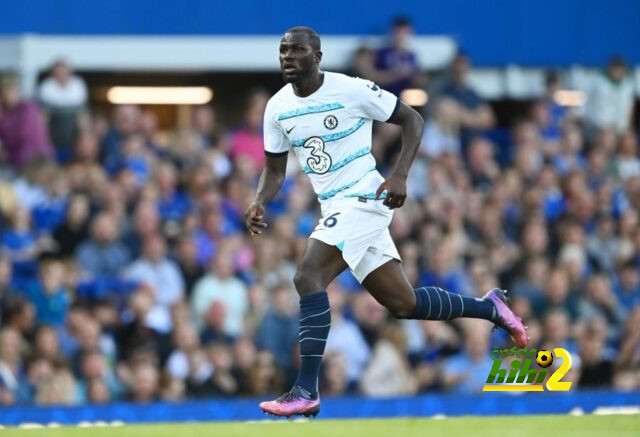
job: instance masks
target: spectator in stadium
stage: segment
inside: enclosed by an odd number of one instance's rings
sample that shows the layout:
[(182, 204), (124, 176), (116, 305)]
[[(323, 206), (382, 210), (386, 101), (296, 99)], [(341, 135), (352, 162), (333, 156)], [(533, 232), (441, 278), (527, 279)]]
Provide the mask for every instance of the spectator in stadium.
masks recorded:
[(100, 149), (100, 156), (101, 162), (107, 166), (113, 166), (121, 157), (124, 142), (125, 138), (140, 131), (141, 119), (141, 113), (140, 108), (134, 105), (116, 105), (113, 111), (113, 124), (108, 130), (102, 139)]
[(624, 182), (631, 178), (636, 178), (640, 177), (640, 158), (638, 158), (638, 150), (636, 136), (631, 132), (624, 132), (620, 138), (617, 154), (614, 160), (615, 169), (617, 177), (623, 182)]
[(579, 344), (581, 363), (581, 375), (578, 384), (579, 388), (591, 388), (607, 386), (611, 386), (614, 369), (614, 364), (610, 359), (605, 356), (605, 337), (594, 328), (594, 322), (589, 323), (579, 340)]
[(366, 46), (361, 46), (355, 52), (350, 70), (348, 74), (351, 76), (375, 80), (376, 75), (375, 66), (374, 66), (376, 53), (377, 52)]
[(209, 273), (198, 281), (195, 286), (191, 298), (191, 308), (197, 325), (201, 330), (204, 326), (204, 315), (209, 311), (212, 304), (219, 301), (224, 305), (225, 313), (223, 328), (226, 335), (236, 337), (242, 333), (243, 329), (244, 317), (248, 309), (247, 289), (245, 284), (234, 276), (233, 265), (230, 252), (220, 251), (212, 261)]
[(35, 333), (34, 348), (34, 352), (36, 355), (44, 358), (51, 363), (59, 362), (64, 359), (60, 347), (59, 330), (58, 330), (52, 326), (46, 325), (40, 325)]
[(162, 150), (159, 150), (159, 144), (162, 140), (162, 134), (159, 130), (159, 122), (157, 114), (151, 110), (147, 109), (142, 111), (140, 122), (140, 136), (142, 137), (143, 143), (149, 151), (152, 151), (162, 155)]
[(490, 327), (475, 320), (465, 320), (464, 326), (464, 350), (461, 352), (445, 360), (442, 367), (443, 371), (443, 384), (446, 389), (458, 394), (468, 394), (481, 391), (484, 385), (488, 369), (490, 369), (493, 362), (489, 354), (490, 337), (489, 332)]
[(132, 257), (138, 258), (142, 254), (144, 241), (147, 239), (162, 233), (162, 224), (157, 206), (152, 201), (146, 200), (140, 200), (136, 205), (131, 222), (124, 230), (122, 241), (126, 246)]
[(392, 24), (389, 45), (378, 49), (375, 54), (374, 65), (374, 73), (373, 77), (368, 77), (386, 90), (398, 96), (403, 90), (416, 85), (420, 78), (420, 69), (417, 58), (411, 47), (411, 40), (413, 33), (413, 28), (411, 22), (406, 18), (400, 17), (395, 19)]
[(323, 360), (323, 368), (320, 381), (324, 392), (329, 396), (338, 396), (355, 394), (354, 393), (355, 388), (349, 386), (349, 381), (347, 377), (347, 364), (344, 355), (339, 352), (327, 352)]
[(102, 169), (99, 165), (100, 147), (98, 136), (92, 131), (87, 130), (79, 132), (74, 145), (73, 154), (71, 163), (73, 166)]
[[(122, 388), (114, 373), (108, 364), (105, 356), (98, 349), (89, 349), (82, 352), (79, 358), (80, 366), (78, 385), (80, 396), (84, 402), (88, 401), (94, 403), (98, 402), (102, 399), (112, 399), (116, 399), (120, 396)], [(98, 382), (99, 380), (104, 387), (99, 386)], [(106, 393), (100, 391), (104, 388)]]
[(78, 347), (71, 358), (71, 365), (72, 369), (77, 376), (82, 372), (82, 360), (85, 354), (96, 352), (103, 356), (108, 362), (113, 363), (117, 359), (116, 354), (116, 348), (111, 335), (104, 332), (99, 322), (91, 318), (87, 318), (83, 324), (82, 329), (78, 333), (76, 338), (78, 342)]
[(409, 364), (404, 353), (406, 349), (406, 340), (404, 332), (399, 324), (394, 322), (390, 322), (385, 325), (380, 338), (372, 349), (371, 359), (363, 373), (360, 385), (362, 393), (369, 396), (386, 397), (413, 394), (417, 389), (416, 382), (410, 370)]
[(112, 400), (107, 383), (101, 378), (93, 378), (88, 381), (86, 385), (86, 399), (88, 403), (93, 404), (106, 404)]
[(12, 265), (10, 261), (7, 256), (0, 255), (0, 323), (5, 323), (4, 312), (6, 306), (7, 300), (16, 292), (13, 288), (10, 283), (12, 278)]
[(62, 258), (68, 259), (72, 258), (76, 250), (82, 242), (88, 238), (89, 234), (89, 200), (86, 195), (77, 193), (71, 196), (67, 205), (65, 221), (58, 225), (53, 232), (52, 236), (56, 244), (54, 250), (54, 254)]
[(131, 294), (128, 304), (128, 317), (118, 329), (115, 336), (116, 343), (118, 346), (118, 362), (125, 362), (133, 359), (139, 351), (158, 356), (156, 355), (166, 348), (167, 338), (160, 333), (147, 326), (146, 319), (154, 304), (153, 295), (147, 290), (142, 289)]
[(571, 125), (575, 118), (575, 115), (571, 109), (565, 106), (560, 105), (557, 101), (556, 94), (562, 87), (562, 78), (559, 71), (551, 70), (546, 72), (545, 77), (545, 94), (542, 100), (546, 105), (550, 116), (548, 127), (550, 133), (558, 132), (568, 125)]
[(343, 367), (344, 377), (340, 378), (326, 371), (327, 376), (331, 376), (330, 381), (334, 383), (345, 380), (345, 389), (356, 386), (361, 377), (365, 367), (371, 356), (371, 352), (356, 323), (344, 317), (346, 298), (344, 291), (333, 285), (329, 290), (329, 298), (331, 309), (332, 328), (327, 339), (326, 350), (328, 356), (341, 357), (333, 359), (335, 367), (330, 370), (334, 372)]
[(286, 258), (284, 247), (277, 242), (274, 238), (268, 237), (259, 242), (255, 250), (255, 258), (253, 270), (253, 274), (256, 280), (268, 287), (275, 287), (280, 283), (286, 281), (292, 281), (295, 271), (295, 266), (291, 264), (291, 260)]
[(37, 90), (38, 99), (48, 115), (49, 131), (53, 143), (60, 161), (65, 162), (71, 157), (72, 149), (78, 133), (81, 114), (85, 110), (88, 99), (88, 92), (84, 80), (73, 72), (71, 65), (64, 59), (58, 59), (53, 64), (50, 71), (50, 75), (42, 81)]
[(53, 376), (40, 381), (36, 388), (36, 403), (43, 405), (74, 405), (80, 401), (79, 394), (76, 381), (71, 372), (65, 365), (60, 364), (54, 368)]
[(537, 315), (541, 315), (554, 309), (562, 309), (568, 312), (572, 317), (576, 317), (576, 309), (571, 307), (568, 301), (568, 298), (570, 289), (569, 274), (565, 268), (557, 267), (550, 271), (544, 291), (544, 297), (540, 307), (535, 307), (533, 308)]
[(191, 199), (185, 193), (178, 189), (178, 179), (175, 166), (169, 161), (162, 161), (156, 167), (154, 178), (155, 186), (158, 191), (158, 210), (163, 221), (172, 221), (176, 222), (183, 218), (192, 207)]
[(185, 282), (185, 287), (186, 297), (190, 299), (193, 288), (198, 280), (204, 275), (205, 271), (198, 262), (197, 251), (194, 239), (187, 235), (183, 235), (178, 240), (175, 251), (175, 257), (182, 276)]
[(217, 113), (213, 107), (208, 105), (201, 105), (193, 107), (191, 127), (198, 135), (199, 148), (202, 150), (218, 146), (221, 140), (220, 135), (221, 128), (219, 122)]
[(79, 348), (79, 339), (85, 323), (91, 316), (86, 307), (86, 304), (76, 301), (68, 308), (66, 324), (63, 329), (57, 330), (57, 335), (60, 353), (62, 357), (66, 359), (73, 356)]
[(197, 386), (210, 376), (214, 369), (209, 362), (203, 359), (199, 360), (201, 354), (200, 343), (197, 331), (189, 322), (185, 323), (178, 323), (174, 328), (172, 334), (173, 345), (174, 349), (169, 356), (165, 365), (165, 370), (171, 378), (182, 380), (189, 379), (189, 383)]
[(33, 100), (26, 100), (21, 98), (19, 87), (19, 79), (15, 76), (6, 75), (0, 77), (0, 140), (3, 159), (18, 171), (31, 161), (37, 159), (49, 159), (53, 157), (53, 149), (43, 117), (39, 107)]
[(101, 213), (94, 218), (91, 225), (91, 239), (86, 241), (78, 247), (75, 255), (76, 263), (86, 272), (95, 277), (117, 277), (130, 260), (130, 254), (127, 248), (118, 238), (118, 232), (115, 218), (107, 213)]
[(258, 352), (256, 358), (254, 366), (249, 371), (248, 383), (250, 388), (249, 391), (254, 396), (265, 396), (280, 392), (284, 386), (285, 380), (281, 370), (276, 366), (274, 358), (271, 352), (263, 350)]
[(585, 292), (587, 299), (583, 299), (579, 304), (579, 311), (580, 317), (587, 320), (596, 316), (605, 317), (611, 330), (617, 330), (621, 328), (627, 312), (623, 310), (611, 288), (611, 284), (607, 277), (601, 274), (595, 274), (588, 279)]
[(23, 207), (18, 207), (13, 211), (11, 219), (11, 226), (3, 231), (1, 243), (1, 249), (4, 254), (11, 262), (14, 276), (14, 280), (23, 281), (28, 281), (36, 276), (37, 268), (37, 259), (45, 250), (45, 241), (43, 237), (39, 237), (33, 228), (30, 211)]
[[(620, 336), (622, 342), (620, 346), (620, 352), (617, 358), (617, 365), (619, 369), (632, 369), (637, 371), (640, 365), (640, 357), (637, 352), (638, 348), (640, 345), (640, 330), (636, 329), (640, 322), (640, 305), (635, 305), (631, 310), (628, 318)], [(639, 388), (640, 385), (636, 384), (635, 388)]]
[(30, 301), (34, 304), (36, 312), (36, 319), (38, 323), (51, 325), (55, 327), (60, 328), (64, 325), (67, 311), (71, 301), (71, 297), (68, 292), (64, 287), (64, 268), (61, 262), (54, 260), (42, 263), (39, 269), (39, 280), (30, 283), (26, 289), (26, 295)]
[(146, 362), (141, 362), (133, 367), (131, 371), (132, 376), (131, 381), (129, 397), (129, 400), (138, 403), (147, 403), (157, 400), (160, 394), (160, 376), (158, 370), (153, 364)]
[(470, 141), (467, 154), (468, 165), (468, 169), (471, 178), (471, 182), (475, 188), (484, 191), (488, 191), (499, 174), (499, 169), (494, 157), (494, 147), (492, 143), (482, 137), (477, 137)]
[(142, 187), (151, 178), (151, 170), (155, 157), (153, 153), (146, 146), (144, 137), (140, 134), (133, 134), (126, 137), (123, 142), (122, 149), (122, 156), (117, 160), (112, 160), (112, 166), (108, 169), (113, 177), (125, 172), (129, 172), (133, 177), (133, 185), (138, 188)]
[(537, 100), (532, 103), (530, 111), (530, 119), (536, 126), (540, 134), (541, 139), (546, 149), (552, 149), (556, 151), (558, 146), (558, 142), (560, 138), (561, 132), (559, 126), (555, 124), (551, 113), (551, 109), (548, 103), (543, 100)]
[(577, 345), (571, 338), (571, 321), (568, 313), (561, 309), (554, 309), (547, 313), (544, 318), (543, 327), (543, 342), (541, 346), (542, 349), (551, 350), (557, 347), (562, 347), (572, 354), (576, 354), (578, 352)]
[(461, 133), (463, 146), (473, 137), (495, 125), (495, 116), (493, 110), (467, 82), (467, 78), (470, 67), (470, 60), (465, 53), (459, 52), (454, 59), (447, 75), (439, 80), (435, 80), (430, 87), (429, 94), (433, 103), (432, 107), (436, 107), (435, 102), (441, 98), (448, 97), (458, 103), (458, 118), (462, 129)]
[(35, 309), (33, 303), (22, 296), (17, 292), (8, 296), (5, 301), (1, 318), (2, 326), (14, 329), (23, 336), (31, 335), (35, 322)]
[(464, 270), (459, 267), (458, 255), (453, 245), (449, 242), (444, 241), (437, 246), (429, 256), (427, 268), (423, 270), (419, 283), (426, 283), (449, 290), (467, 296), (472, 296), (474, 291), (468, 276)]
[(295, 349), (298, 338), (298, 319), (292, 296), (295, 295), (289, 284), (281, 284), (272, 291), (270, 298), (271, 307), (263, 316), (261, 325), (257, 328), (256, 343), (259, 348), (271, 351), (277, 363), (284, 371), (287, 376), (295, 375), (291, 367)]
[(34, 355), (29, 358), (26, 363), (26, 379), (21, 389), (19, 403), (33, 403), (35, 400), (36, 391), (38, 386), (45, 384), (47, 380), (53, 377), (54, 373), (54, 366), (51, 361), (47, 360), (45, 357)]
[(454, 100), (447, 98), (442, 98), (434, 103), (435, 107), (433, 117), (426, 121), (420, 151), (426, 154), (427, 157), (433, 158), (437, 158), (446, 153), (453, 154), (458, 154), (461, 148), (460, 143), (460, 119), (458, 113), (458, 105)]
[(230, 155), (234, 161), (245, 159), (253, 165), (257, 171), (264, 163), (264, 149), (262, 133), (262, 129), (264, 113), (269, 95), (264, 89), (255, 89), (248, 93), (247, 103), (244, 115), (244, 124), (242, 128), (232, 133), (230, 139)]
[(21, 349), (23, 346), (23, 339), (19, 332), (11, 328), (3, 328), (0, 332), (0, 404), (7, 405), (13, 404), (19, 399), (21, 386), (25, 383), (23, 374)]
[(233, 356), (229, 346), (223, 343), (215, 342), (206, 347), (206, 352), (213, 371), (210, 377), (197, 386), (192, 386), (192, 392), (198, 397), (230, 397), (236, 395), (239, 389), (238, 383), (232, 371), (233, 363)]
[(614, 282), (613, 289), (617, 298), (625, 309), (631, 310), (631, 309), (640, 305), (640, 274), (637, 262), (633, 260), (629, 260), (618, 267), (618, 273), (614, 277)]
[(597, 79), (588, 95), (586, 117), (591, 136), (597, 134), (599, 130), (609, 130), (618, 134), (622, 134), (628, 130), (631, 125), (631, 118), (633, 114), (633, 104), (634, 86), (625, 60), (619, 56), (614, 56), (609, 61), (605, 70)]
[(526, 298), (531, 304), (540, 305), (549, 271), (549, 262), (544, 256), (534, 256), (526, 260), (526, 264), (524, 268), (524, 274), (520, 277), (516, 279), (510, 287), (513, 296)]
[(370, 349), (373, 348), (379, 339), (386, 322), (388, 314), (382, 306), (368, 293), (358, 293), (354, 295), (351, 303), (354, 319), (357, 323), (362, 335)]
[(233, 367), (232, 371), (239, 385), (238, 390), (238, 395), (244, 396), (251, 395), (250, 379), (250, 375), (256, 362), (257, 353), (255, 345), (251, 337), (239, 337), (233, 345)]
[(200, 339), (203, 344), (208, 344), (214, 342), (232, 343), (234, 338), (225, 332), (225, 321), (227, 314), (226, 307), (222, 301), (215, 301), (210, 305), (208, 310), (204, 315), (203, 319), (204, 325), (202, 329), (200, 329)]
[(148, 236), (144, 243), (143, 255), (127, 267), (124, 272), (124, 277), (145, 285), (153, 293), (155, 304), (146, 318), (147, 325), (159, 332), (166, 333), (170, 331), (172, 326), (170, 311), (171, 306), (181, 300), (185, 294), (183, 278), (175, 262), (167, 257), (166, 250), (166, 244), (163, 238), (157, 234)]

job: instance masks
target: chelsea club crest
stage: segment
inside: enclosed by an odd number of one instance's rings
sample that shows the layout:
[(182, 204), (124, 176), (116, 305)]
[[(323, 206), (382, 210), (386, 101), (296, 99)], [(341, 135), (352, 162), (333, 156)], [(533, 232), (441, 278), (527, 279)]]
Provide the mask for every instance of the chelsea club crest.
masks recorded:
[(327, 129), (332, 130), (336, 128), (338, 124), (338, 122), (337, 118), (333, 115), (329, 115), (324, 118), (324, 125)]

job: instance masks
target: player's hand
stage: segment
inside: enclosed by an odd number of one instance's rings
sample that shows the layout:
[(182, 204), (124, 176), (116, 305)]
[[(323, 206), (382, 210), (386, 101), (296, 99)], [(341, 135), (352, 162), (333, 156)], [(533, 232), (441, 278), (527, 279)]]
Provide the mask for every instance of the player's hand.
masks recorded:
[(406, 199), (406, 177), (396, 174), (392, 174), (389, 178), (384, 181), (379, 187), (376, 192), (376, 200), (381, 196), (384, 191), (386, 191), (386, 196), (383, 201), (383, 204), (391, 209), (402, 207)]
[(262, 233), (262, 229), (267, 227), (267, 224), (263, 220), (265, 209), (262, 201), (254, 200), (247, 209), (245, 213), (245, 223), (251, 235), (256, 235)]

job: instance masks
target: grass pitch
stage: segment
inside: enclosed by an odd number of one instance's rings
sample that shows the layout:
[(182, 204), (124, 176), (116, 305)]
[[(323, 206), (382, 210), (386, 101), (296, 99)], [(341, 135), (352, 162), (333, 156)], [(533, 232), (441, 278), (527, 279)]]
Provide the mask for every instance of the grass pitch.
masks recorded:
[(390, 419), (342, 420), (316, 420), (302, 421), (270, 420), (250, 422), (187, 423), (174, 424), (128, 425), (113, 427), (93, 427), (89, 428), (67, 427), (36, 429), (5, 428), (0, 430), (0, 436), (61, 437), (90, 436), (95, 437), (139, 437), (143, 436), (158, 437), (204, 436), (245, 437), (360, 437), (404, 437), (441, 435), (452, 436), (470, 436), (474, 437), (504, 435), (513, 436), (529, 436), (554, 435), (559, 437), (576, 436), (640, 436), (640, 415), (574, 416), (558, 415), (546, 416), (506, 416), (484, 417), (463, 417), (440, 419), (414, 418)]

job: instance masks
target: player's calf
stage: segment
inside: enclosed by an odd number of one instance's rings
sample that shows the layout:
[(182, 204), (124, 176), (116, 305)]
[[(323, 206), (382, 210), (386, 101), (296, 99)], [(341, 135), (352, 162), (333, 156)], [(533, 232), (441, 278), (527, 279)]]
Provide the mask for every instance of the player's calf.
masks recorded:
[(492, 289), (481, 298), (473, 298), (465, 297), (455, 293), (450, 293), (438, 287), (423, 287), (414, 290), (416, 298), (415, 306), (412, 312), (405, 318), (427, 320), (449, 320), (462, 317), (483, 319), (493, 322), (498, 326), (506, 330), (514, 341), (521, 347), (525, 347), (528, 342), (525, 328), (520, 318), (515, 315), (510, 309), (504, 292), (497, 288)]

